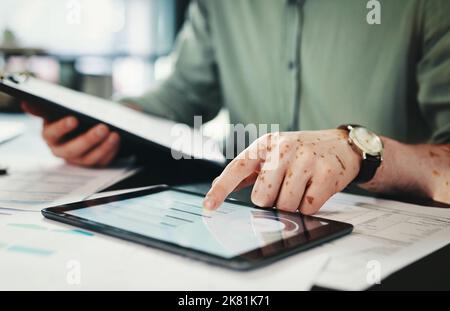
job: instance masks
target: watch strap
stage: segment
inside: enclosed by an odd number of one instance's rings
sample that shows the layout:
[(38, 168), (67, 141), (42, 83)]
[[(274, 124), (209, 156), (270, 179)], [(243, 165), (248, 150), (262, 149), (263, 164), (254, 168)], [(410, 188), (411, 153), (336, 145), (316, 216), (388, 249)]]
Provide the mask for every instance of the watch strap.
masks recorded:
[(366, 158), (361, 161), (361, 164), (359, 173), (355, 179), (354, 178), (353, 183), (365, 183), (370, 181), (375, 175), (378, 168), (381, 164), (381, 158), (368, 155), (367, 154)]

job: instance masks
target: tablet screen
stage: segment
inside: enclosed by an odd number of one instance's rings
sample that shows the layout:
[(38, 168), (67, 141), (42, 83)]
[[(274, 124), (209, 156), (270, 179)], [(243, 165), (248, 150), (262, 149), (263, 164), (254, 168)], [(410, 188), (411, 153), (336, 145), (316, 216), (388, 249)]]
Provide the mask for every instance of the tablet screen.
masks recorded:
[(226, 201), (217, 211), (211, 212), (204, 211), (202, 207), (203, 197), (196, 195), (173, 190), (167, 190), (139, 197), (78, 209), (67, 211), (68, 214), (156, 239), (226, 258), (232, 258), (266, 246), (281, 240), (286, 240), (294, 236), (304, 234), (319, 227), (329, 225), (326, 221), (301, 217), (299, 214), (280, 213), (274, 210), (262, 210)]

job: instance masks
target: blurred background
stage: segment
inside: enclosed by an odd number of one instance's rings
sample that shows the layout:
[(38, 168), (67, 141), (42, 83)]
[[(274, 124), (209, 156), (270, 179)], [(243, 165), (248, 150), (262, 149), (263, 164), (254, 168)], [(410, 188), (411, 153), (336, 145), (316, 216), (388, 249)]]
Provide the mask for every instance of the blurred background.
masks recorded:
[[(0, 71), (17, 72), (27, 71), (42, 79), (61, 84), (70, 88), (105, 98), (114, 98), (139, 95), (166, 76), (171, 71), (171, 63), (168, 56), (172, 49), (176, 35), (182, 25), (189, 0), (9, 0), (1, 0), (0, 5)], [(12, 111), (18, 109), (13, 100), (5, 95), (0, 95), (0, 111)]]

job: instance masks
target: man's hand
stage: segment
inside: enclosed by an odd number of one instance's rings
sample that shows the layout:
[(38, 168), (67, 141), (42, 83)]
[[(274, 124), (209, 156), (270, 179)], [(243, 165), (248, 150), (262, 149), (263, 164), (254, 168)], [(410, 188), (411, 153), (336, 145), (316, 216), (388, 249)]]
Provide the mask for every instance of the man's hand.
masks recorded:
[(233, 190), (254, 184), (251, 199), (254, 204), (261, 207), (276, 207), (281, 210), (293, 212), (298, 210), (305, 214), (312, 214), (318, 211), (331, 196), (345, 188), (358, 174), (360, 168), (361, 158), (352, 148), (347, 141), (347, 131), (341, 130), (328, 130), (324, 131), (300, 132), (288, 132), (265, 135), (256, 141), (231, 162), (214, 182), (204, 201), (204, 208), (211, 210), (216, 209)]
[(44, 123), (42, 135), (54, 155), (61, 158), (65, 159), (68, 163), (88, 167), (104, 167), (110, 164), (114, 159), (119, 151), (120, 143), (120, 136), (115, 132), (110, 131), (106, 125), (100, 124), (75, 138), (68, 141), (64, 139), (66, 135), (70, 133), (76, 129), (78, 125), (78, 120), (74, 117), (70, 116), (50, 123), (44, 111), (38, 109), (30, 104), (22, 103), (22, 108), (24, 111), (44, 119)]

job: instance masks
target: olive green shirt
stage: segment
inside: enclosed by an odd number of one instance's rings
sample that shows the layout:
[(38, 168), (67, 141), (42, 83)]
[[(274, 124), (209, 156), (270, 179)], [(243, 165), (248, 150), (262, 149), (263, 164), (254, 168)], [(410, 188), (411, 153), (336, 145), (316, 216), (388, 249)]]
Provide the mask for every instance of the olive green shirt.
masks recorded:
[(185, 24), (177, 39), (174, 71), (167, 80), (141, 97), (125, 99), (141, 106), (146, 112), (189, 124), (193, 123), (193, 115), (202, 115), (205, 121), (214, 117), (222, 107), (228, 108), (232, 123), (279, 124), (281, 130), (312, 130), (333, 128), (344, 123), (361, 124), (380, 134), (409, 143), (423, 142), (450, 143), (450, 0), (381, 0), (381, 24), (369, 24), (366, 17), (371, 10), (366, 7), (368, 0), (198, 0), (191, 3)]

